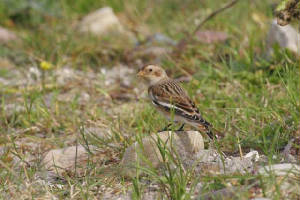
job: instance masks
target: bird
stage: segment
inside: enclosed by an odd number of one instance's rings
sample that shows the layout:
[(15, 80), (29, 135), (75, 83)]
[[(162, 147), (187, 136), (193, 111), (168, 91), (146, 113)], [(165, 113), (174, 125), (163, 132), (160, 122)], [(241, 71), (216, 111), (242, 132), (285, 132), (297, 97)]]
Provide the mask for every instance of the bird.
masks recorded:
[[(157, 65), (150, 64), (143, 67), (138, 71), (137, 76), (145, 80), (148, 86), (148, 95), (153, 104), (157, 110), (165, 116), (168, 120), (176, 122), (181, 122), (182, 124), (178, 131), (182, 131), (185, 124), (189, 124), (197, 129), (201, 132), (205, 132), (209, 137), (211, 139), (218, 139), (219, 135), (213, 133), (213, 125), (203, 118), (199, 110), (191, 99), (188, 95), (185, 89), (181, 87), (179, 83), (173, 79), (169, 78), (167, 74), (163, 68)], [(171, 124), (169, 124), (165, 129), (169, 128)]]

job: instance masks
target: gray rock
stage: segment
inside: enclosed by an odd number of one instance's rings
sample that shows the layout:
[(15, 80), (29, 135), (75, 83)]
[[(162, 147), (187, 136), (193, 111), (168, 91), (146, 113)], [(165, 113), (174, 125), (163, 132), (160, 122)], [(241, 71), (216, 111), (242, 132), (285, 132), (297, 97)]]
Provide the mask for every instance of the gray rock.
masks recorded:
[(260, 174), (264, 175), (268, 175), (273, 174), (279, 176), (286, 176), (298, 174), (299, 177), (300, 171), (300, 166), (295, 164), (288, 163), (284, 163), (282, 164), (276, 164), (274, 165), (261, 167), (258, 171)]
[(228, 157), (226, 158), (215, 150), (209, 149), (211, 150), (200, 150), (194, 157), (194, 158), (184, 162), (187, 165), (195, 165), (195, 166), (194, 170), (198, 173), (202, 173), (206, 172), (214, 174), (225, 174), (238, 173), (236, 172), (243, 173), (251, 172), (254, 166), (254, 162), (253, 158), (245, 157)]
[[(272, 199), (274, 198), (274, 194), (278, 193), (278, 189), (280, 192), (280, 196), (284, 199), (298, 199), (299, 195), (300, 195), (299, 184), (300, 166), (295, 164), (287, 163), (283, 163), (285, 164), (277, 164), (269, 166), (261, 167), (258, 171), (258, 173), (266, 177), (265, 179), (261, 179), (265, 182), (266, 187), (265, 189), (265, 193), (267, 197)], [(268, 178), (269, 176), (272, 180), (272, 184), (271, 185), (268, 179)]]
[(291, 25), (281, 26), (277, 24), (276, 19), (274, 19), (271, 24), (271, 26), (267, 36), (267, 41), (266, 39), (267, 45), (267, 55), (269, 56), (273, 54), (273, 46), (274, 44), (278, 44), (282, 49), (288, 49), (293, 52), (299, 55), (300, 51), (300, 35)]
[(228, 187), (226, 188), (225, 188), (211, 192), (210, 192), (207, 194), (200, 194), (197, 199), (199, 200), (203, 200), (220, 199), (239, 199), (238, 197), (239, 193), (243, 192), (245, 190), (244, 188), (232, 187)]

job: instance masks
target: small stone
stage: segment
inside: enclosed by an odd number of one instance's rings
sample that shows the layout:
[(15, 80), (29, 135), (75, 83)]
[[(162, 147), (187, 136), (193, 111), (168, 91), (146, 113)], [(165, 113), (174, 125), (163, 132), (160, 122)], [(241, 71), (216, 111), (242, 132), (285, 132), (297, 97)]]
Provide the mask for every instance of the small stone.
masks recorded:
[(252, 151), (251, 151), (244, 156), (246, 158), (253, 158), (255, 162), (258, 162), (260, 157), (259, 158), (259, 154), (258, 151), (254, 151), (256, 150)]

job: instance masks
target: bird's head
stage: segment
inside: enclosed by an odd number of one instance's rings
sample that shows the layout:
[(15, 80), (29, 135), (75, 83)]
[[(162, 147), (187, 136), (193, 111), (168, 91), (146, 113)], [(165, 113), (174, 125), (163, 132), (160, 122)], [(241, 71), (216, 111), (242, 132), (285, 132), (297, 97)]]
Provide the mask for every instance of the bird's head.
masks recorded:
[(168, 78), (168, 77), (164, 69), (159, 66), (155, 65), (148, 65), (140, 69), (137, 75), (142, 78), (149, 82), (150, 84), (151, 85), (152, 85), (158, 82), (163, 79)]

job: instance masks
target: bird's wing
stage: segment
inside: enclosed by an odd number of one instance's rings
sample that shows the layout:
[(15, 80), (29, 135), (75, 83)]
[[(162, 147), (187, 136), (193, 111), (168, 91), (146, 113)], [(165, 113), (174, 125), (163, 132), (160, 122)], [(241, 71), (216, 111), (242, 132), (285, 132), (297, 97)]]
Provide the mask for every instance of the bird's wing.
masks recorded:
[(195, 122), (197, 122), (203, 125), (207, 128), (211, 126), (211, 124), (202, 118), (202, 117), (198, 109), (195, 105), (193, 101), (188, 97), (187, 93), (178, 83), (173, 80), (168, 80), (163, 82), (156, 85), (151, 86), (148, 91), (149, 95), (152, 100), (153, 104), (167, 111), (172, 112), (173, 110), (174, 114), (176, 114), (187, 119), (188, 120)]

